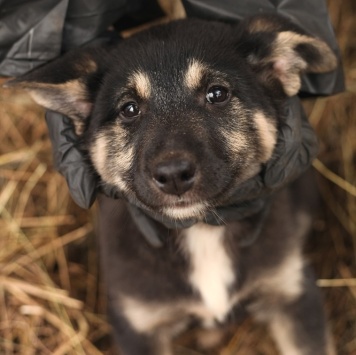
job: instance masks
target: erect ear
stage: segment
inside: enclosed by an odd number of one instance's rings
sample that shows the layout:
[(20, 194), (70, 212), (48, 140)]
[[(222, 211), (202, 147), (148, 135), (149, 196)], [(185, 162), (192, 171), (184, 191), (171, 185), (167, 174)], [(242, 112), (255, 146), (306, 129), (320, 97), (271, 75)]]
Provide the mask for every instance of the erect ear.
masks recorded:
[(301, 76), (304, 72), (317, 73), (322, 73), (331, 71), (335, 69), (337, 65), (337, 59), (334, 53), (325, 42), (317, 38), (311, 36), (287, 19), (283, 17), (275, 15), (258, 15), (246, 20), (241, 23), (242, 29), (242, 34), (239, 40), (238, 47), (239, 52), (245, 57), (248, 63), (257, 75), (262, 84), (268, 87), (281, 87), (284, 93), (288, 96), (296, 95), (300, 89), (301, 85)]
[(83, 133), (86, 120), (91, 114), (95, 95), (102, 76), (105, 71), (105, 61), (107, 50), (101, 47), (96, 48), (92, 47), (90, 48), (82, 49), (71, 52), (52, 62), (34, 70), (29, 73), (7, 82), (4, 86), (25, 89), (36, 102), (46, 108), (63, 114), (71, 118), (75, 128), (75, 132), (79, 135)]

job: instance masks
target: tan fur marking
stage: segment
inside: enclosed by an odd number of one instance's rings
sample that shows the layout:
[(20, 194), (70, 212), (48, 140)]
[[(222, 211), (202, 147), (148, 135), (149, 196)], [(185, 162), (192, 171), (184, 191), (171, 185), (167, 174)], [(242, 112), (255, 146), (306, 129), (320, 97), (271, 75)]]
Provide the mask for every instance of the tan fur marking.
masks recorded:
[[(285, 91), (288, 96), (296, 95), (300, 89), (301, 85), (301, 80), (300, 76), (302, 72), (306, 71), (308, 72), (319, 73), (331, 71), (336, 67), (337, 63), (336, 57), (329, 47), (323, 42), (318, 39), (288, 31), (285, 31), (278, 34), (273, 47), (273, 55), (271, 59), (274, 63), (274, 68), (275, 72), (282, 83)], [(323, 60), (318, 63), (309, 64), (293, 50), (297, 45), (304, 43), (309, 44), (316, 48), (320, 53)]]
[(267, 161), (271, 158), (277, 139), (277, 129), (271, 121), (260, 111), (255, 113), (254, 118), (258, 132), (264, 151), (263, 158), (263, 162)]
[(320, 63), (313, 63), (313, 65), (307, 65), (306, 70), (315, 73), (321, 73), (330, 71), (336, 68), (337, 64), (337, 60), (335, 55), (328, 45), (319, 39), (303, 35), (298, 34), (294, 32), (289, 31), (285, 31), (278, 34), (275, 46), (276, 54), (283, 54), (284, 51), (292, 49), (299, 44), (305, 43), (311, 45), (317, 49), (321, 55), (323, 59)]
[(120, 304), (123, 310), (124, 315), (130, 324), (137, 332), (145, 334), (151, 334), (157, 331), (158, 329), (171, 337), (179, 334), (186, 329), (189, 324), (190, 316), (194, 315), (194, 316), (203, 321), (203, 325), (211, 330), (214, 325), (215, 314), (203, 304), (201, 302), (183, 301), (172, 303), (147, 303), (130, 297), (120, 296)]
[(201, 303), (193, 302), (185, 302), (183, 301), (175, 303), (149, 303), (140, 301), (131, 297), (121, 296), (120, 301), (125, 316), (137, 332), (144, 333), (150, 333), (169, 324), (169, 331), (172, 336), (180, 333), (188, 326), (189, 320), (188, 316), (193, 315), (206, 320), (213, 320), (213, 315), (207, 311), (205, 307)]
[(232, 155), (235, 155), (240, 153), (245, 150), (248, 146), (248, 139), (244, 133), (239, 131), (234, 131), (222, 130), (221, 132), (227, 144)]
[(93, 60), (91, 58), (87, 57), (88, 58), (84, 58), (81, 62), (76, 63), (75, 68), (80, 74), (88, 74), (93, 73), (98, 70), (98, 68), (97, 63)]
[[(237, 296), (240, 300), (246, 298), (253, 292), (261, 292), (264, 294), (273, 294), (278, 298), (282, 297), (285, 301), (292, 301), (299, 297), (303, 290), (303, 284), (302, 286), (304, 262), (305, 263), (300, 245), (296, 245), (294, 248), (290, 248), (289, 253), (280, 264), (274, 268), (260, 274), (257, 278), (246, 283), (247, 286), (239, 290)], [(311, 216), (306, 213), (299, 213), (295, 216), (298, 220), (295, 232), (295, 236), (296, 240), (300, 240), (310, 228), (312, 221)], [(267, 310), (267, 317), (269, 318), (268, 310), (252, 307), (252, 312), (256, 311), (256, 317), (261, 320), (265, 320)]]
[[(301, 355), (305, 354), (305, 350), (301, 344), (296, 345), (293, 340), (294, 333), (293, 326), (287, 316), (281, 313), (275, 313), (270, 323), (270, 329), (274, 339), (276, 342), (280, 351), (284, 355)], [(326, 350), (328, 355), (336, 355), (335, 347), (334, 347), (329, 331), (327, 334), (327, 346)]]
[(295, 52), (293, 48), (300, 43), (303, 38), (308, 39), (308, 37), (302, 36), (288, 31), (279, 33), (275, 42), (274, 45), (272, 60), (274, 64), (274, 69), (275, 73), (283, 85), (285, 93), (289, 96), (296, 95), (300, 89), (301, 85), (301, 73), (305, 71), (307, 67), (307, 63)]
[[(337, 59), (335, 55), (328, 45), (319, 39), (300, 34), (290, 31), (283, 31), (278, 34), (272, 46), (272, 52), (271, 56), (261, 60), (252, 55), (248, 57), (249, 62), (255, 66), (273, 64), (273, 71), (264, 71), (262, 75), (262, 80), (269, 81), (271, 76), (278, 78), (282, 84), (285, 92), (289, 96), (296, 95), (300, 89), (301, 85), (301, 74), (304, 72), (319, 73), (328, 72), (336, 68), (337, 64)], [(308, 44), (315, 48), (319, 53), (321, 58), (319, 62), (308, 63), (293, 49), (300, 44)], [(263, 26), (263, 20), (261, 24), (256, 23), (256, 26)], [(254, 31), (252, 24), (252, 32)]]
[(205, 70), (206, 70), (206, 66), (200, 62), (194, 59), (189, 62), (189, 64), (188, 68), (185, 74), (184, 80), (185, 84), (189, 89), (193, 90), (199, 87), (202, 78)]
[(103, 134), (99, 134), (96, 138), (91, 147), (91, 152), (90, 150), (91, 158), (95, 168), (104, 180), (106, 180), (110, 177), (105, 175), (107, 175), (106, 167), (107, 163), (106, 164), (107, 150), (107, 140), (105, 135)]
[(51, 101), (48, 97), (44, 97), (41, 91), (32, 90), (28, 90), (28, 92), (31, 97), (37, 104), (46, 108), (51, 109), (52, 106)]
[(271, 290), (291, 300), (293, 300), (300, 296), (302, 292), (302, 285), (304, 260), (300, 252), (295, 252), (290, 254), (278, 268), (265, 277), (263, 281), (260, 282), (260, 287), (268, 292)]
[[(90, 153), (94, 166), (101, 177), (106, 182), (115, 185), (122, 191), (127, 191), (127, 185), (121, 175), (130, 168), (132, 162), (133, 152), (133, 147), (125, 147), (126, 140), (124, 135), (126, 134), (122, 128), (117, 125), (107, 131), (101, 132), (96, 138), (95, 142), (93, 142)], [(108, 147), (109, 145), (116, 150), (116, 157), (108, 159)], [(108, 140), (110, 136), (111, 141)]]
[(110, 172), (111, 180), (110, 182), (116, 186), (122, 191), (126, 192), (128, 189), (126, 182), (123, 180), (122, 175), (129, 170), (131, 166), (133, 158), (134, 152), (133, 147), (127, 145), (127, 134), (125, 130), (121, 127), (120, 123), (116, 122), (116, 124), (110, 128), (110, 132), (111, 142), (112, 148), (115, 149), (115, 157), (112, 157), (108, 164), (107, 168)]
[(143, 72), (139, 71), (137, 71), (133, 73), (133, 74), (130, 81), (130, 85), (132, 85), (135, 89), (140, 97), (144, 99), (148, 99), (150, 97), (151, 93), (151, 85), (150, 80), (147, 74)]
[(65, 83), (57, 84), (26, 82), (20, 83), (18, 86), (25, 89), (36, 103), (48, 109), (59, 112), (68, 116), (71, 118), (75, 126), (75, 131), (77, 135), (81, 135), (85, 127), (84, 120), (90, 113), (92, 109), (92, 104), (87, 99), (86, 86), (78, 80), (72, 80)]
[[(304, 349), (302, 344), (295, 344), (294, 337), (295, 331), (293, 328), (294, 323), (290, 320), (286, 314), (279, 312), (275, 312), (270, 315), (272, 316), (269, 322), (269, 326), (274, 339), (276, 342), (280, 351), (284, 355), (302, 355), (306, 353), (305, 347)], [(336, 355), (334, 344), (329, 331), (327, 329), (326, 338), (326, 351), (327, 355)]]
[(264, 303), (257, 302), (249, 306), (249, 309), (256, 319), (263, 322), (271, 322), (274, 315), (273, 302), (293, 302), (300, 296), (303, 291), (303, 270), (304, 262), (300, 251), (293, 251), (279, 266), (260, 275), (258, 278), (247, 283), (248, 285), (237, 293), (236, 298), (240, 300), (250, 296), (254, 292), (273, 297), (271, 297), (272, 302), (271, 307), (267, 307)]
[(83, 83), (78, 80), (71, 80), (64, 83), (58, 84), (27, 82), (19, 83), (18, 87), (26, 89), (36, 102), (41, 105), (47, 108), (53, 108), (54, 103), (53, 100), (48, 99), (45, 90), (52, 89), (62, 93), (67, 98), (69, 102), (74, 102), (78, 100), (85, 100), (87, 97), (87, 92), (85, 87)]
[[(303, 281), (303, 270), (305, 261), (304, 260), (302, 251), (297, 246), (297, 248), (290, 250), (290, 252), (279, 266), (263, 277), (263, 281), (260, 284), (264, 291), (272, 290), (278, 294), (292, 301), (299, 297), (303, 290), (302, 279)], [(298, 213), (296, 217), (298, 221), (298, 226), (295, 231), (295, 238), (298, 239), (302, 237), (311, 227), (312, 220), (311, 216), (306, 213)]]
[[(274, 294), (282, 296), (286, 301), (292, 301), (299, 297), (303, 290), (303, 284), (302, 286), (304, 262), (305, 263), (300, 245), (290, 249), (289, 253), (277, 267), (262, 275), (258, 278), (253, 287), (265, 293), (269, 293), (270, 291)], [(309, 230), (312, 222), (311, 216), (303, 212), (296, 215), (298, 222), (295, 231), (295, 237), (298, 241)]]
[(299, 346), (297, 346), (293, 340), (294, 333), (292, 324), (291, 324), (289, 319), (284, 315), (280, 313), (275, 313), (272, 318), (270, 323), (270, 327), (273, 337), (277, 344), (280, 350), (281, 354), (286, 355), (302, 355), (306, 352)]
[(120, 171), (116, 172), (116, 173), (113, 180), (115, 186), (116, 185), (121, 191), (125, 192), (129, 190), (126, 183), (123, 179), (121, 175), (125, 172), (130, 168), (132, 161), (133, 153), (133, 149), (132, 147), (120, 153), (117, 158), (117, 166)]
[(155, 343), (155, 354), (160, 355), (173, 355), (171, 343), (171, 339), (185, 330), (189, 324), (189, 319), (184, 309), (178, 304), (169, 303), (165, 304), (159, 303), (146, 303), (130, 297), (122, 296), (121, 295), (119, 303), (123, 310), (123, 313), (130, 325), (136, 332), (149, 335)]
[(127, 171), (130, 167), (132, 163), (134, 153), (132, 147), (127, 146), (127, 134), (125, 130), (121, 127), (120, 123), (116, 123), (111, 129), (113, 138), (113, 143), (118, 151), (117, 152), (117, 161), (113, 163), (120, 167), (120, 171)]
[(249, 23), (248, 30), (250, 33), (261, 32), (272, 32), (278, 30), (278, 26), (274, 23), (269, 19), (261, 18), (256, 18), (256, 19)]
[[(232, 96), (231, 101), (231, 113), (237, 118), (235, 122), (230, 122), (231, 125), (227, 128), (221, 129), (221, 133), (232, 156), (235, 156), (242, 153), (245, 153), (249, 147), (249, 140), (246, 134), (242, 128), (247, 124), (249, 111), (243, 106), (238, 98)], [(238, 162), (238, 160), (234, 158), (234, 161)]]
[(168, 324), (175, 318), (174, 305), (170, 304), (165, 305), (163, 304), (150, 304), (139, 301), (132, 298), (126, 297), (121, 297), (121, 301), (123, 312), (130, 324), (137, 332), (142, 333), (150, 333), (154, 331), (158, 328)]

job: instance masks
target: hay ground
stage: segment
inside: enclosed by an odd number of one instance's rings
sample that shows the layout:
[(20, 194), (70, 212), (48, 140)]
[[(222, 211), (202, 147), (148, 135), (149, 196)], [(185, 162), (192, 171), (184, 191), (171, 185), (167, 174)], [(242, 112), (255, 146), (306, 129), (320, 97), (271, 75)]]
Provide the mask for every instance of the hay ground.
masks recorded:
[[(91, 212), (85, 211), (76, 206), (69, 196), (64, 180), (53, 168), (50, 145), (44, 120), (44, 111), (33, 103), (24, 93), (0, 89), (0, 96), (0, 279), (0, 353), (5, 355), (20, 354), (111, 354), (109, 337), (110, 329), (105, 316), (106, 307), (105, 298), (98, 275), (96, 246)], [(353, 0), (329, 1), (330, 14), (337, 34), (344, 61), (347, 91), (333, 97), (311, 100), (305, 103), (311, 122), (319, 135), (321, 146), (319, 159), (314, 165), (318, 173), (318, 182), (324, 203), (307, 248), (307, 254), (316, 271), (325, 300), (325, 306), (339, 354), (356, 355), (356, 171), (355, 166), (356, 138), (356, 5)], [(276, 354), (275, 348), (264, 327), (246, 318), (221, 354), (225, 355), (237, 352), (244, 355), (261, 354), (269, 355)], [(184, 353), (188, 353), (190, 338), (190, 333), (180, 341)]]

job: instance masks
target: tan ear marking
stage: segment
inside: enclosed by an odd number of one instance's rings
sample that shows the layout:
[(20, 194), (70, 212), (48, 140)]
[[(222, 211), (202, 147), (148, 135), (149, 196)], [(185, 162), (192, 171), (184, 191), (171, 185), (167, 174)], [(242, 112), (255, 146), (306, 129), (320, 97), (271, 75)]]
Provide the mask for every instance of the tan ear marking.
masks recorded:
[[(334, 69), (336, 67), (337, 63), (336, 57), (329, 47), (323, 42), (318, 39), (303, 35), (290, 31), (283, 31), (278, 34), (273, 45), (272, 54), (270, 61), (273, 62), (273, 67), (275, 74), (282, 84), (285, 92), (288, 96), (292, 96), (298, 93), (301, 86), (301, 80), (300, 75), (304, 72), (311, 72), (316, 73), (327, 72)], [(321, 59), (308, 62), (297, 50), (298, 46), (304, 46), (309, 46)]]
[(37, 103), (46, 107), (50, 106), (51, 102), (56, 101), (54, 96), (52, 101), (48, 98), (52, 97), (48, 94), (48, 90), (55, 90), (58, 97), (60, 92), (65, 96), (71, 99), (72, 102), (78, 100), (86, 100), (87, 96), (85, 85), (77, 79), (58, 84), (39, 82), (32, 82), (26, 81), (16, 84), (17, 87), (27, 90), (29, 93)]
[(305, 35), (303, 35), (290, 31), (285, 31), (280, 33), (279, 33), (277, 37), (275, 50), (281, 54), (285, 50), (289, 47), (294, 50), (295, 50), (297, 46), (305, 44), (310, 45), (315, 48), (318, 52), (321, 58), (321, 60), (315, 63), (307, 63), (307, 70), (311, 72), (318, 73), (330, 71), (336, 68), (337, 64), (337, 59), (335, 55), (326, 43), (319, 39)]
[(96, 72), (98, 70), (98, 66), (96, 62), (90, 58), (88, 56), (87, 58), (83, 58), (83, 61), (81, 61), (75, 64), (75, 68), (78, 73), (83, 74), (88, 74)]
[(273, 23), (269, 18), (259, 17), (253, 20), (253, 21), (249, 23), (248, 30), (250, 33), (261, 32), (270, 32), (274, 31), (278, 29), (278, 24)]
[(259, 70), (260, 80), (266, 83), (273, 82), (273, 79), (278, 79), (282, 86), (285, 93), (289, 96), (296, 95), (300, 89), (301, 85), (301, 76), (304, 72), (311, 73), (323, 73), (331, 71), (335, 69), (337, 65), (337, 59), (333, 51), (320, 39), (289, 30), (278, 32), (279, 25), (271, 23), (270, 20), (262, 17), (257, 19), (249, 24), (248, 30), (251, 32), (266, 32), (275, 33), (275, 38), (270, 45), (270, 53), (262, 57), (257, 57), (253, 52), (247, 55), (247, 60), (252, 67), (257, 69), (266, 68), (263, 70)]
[(88, 100), (87, 95), (86, 87), (80, 80), (76, 79), (77, 80), (71, 80), (64, 83), (57, 84), (37, 82), (20, 82), (17, 86), (26, 90), (36, 103), (46, 108), (63, 114), (71, 118), (75, 127), (75, 131), (77, 135), (81, 135), (83, 133), (85, 125), (84, 123), (85, 119), (89, 116), (92, 110), (92, 103)]

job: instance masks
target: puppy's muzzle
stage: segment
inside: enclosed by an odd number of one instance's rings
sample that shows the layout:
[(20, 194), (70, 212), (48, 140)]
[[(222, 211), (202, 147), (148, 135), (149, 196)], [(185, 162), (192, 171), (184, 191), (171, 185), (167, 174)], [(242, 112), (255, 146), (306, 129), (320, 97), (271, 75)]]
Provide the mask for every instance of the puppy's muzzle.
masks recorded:
[(192, 188), (194, 184), (196, 175), (196, 165), (193, 161), (188, 158), (178, 158), (177, 158), (161, 161), (154, 165), (152, 169), (152, 177), (154, 182), (162, 192), (171, 195), (175, 195), (180, 196)]

